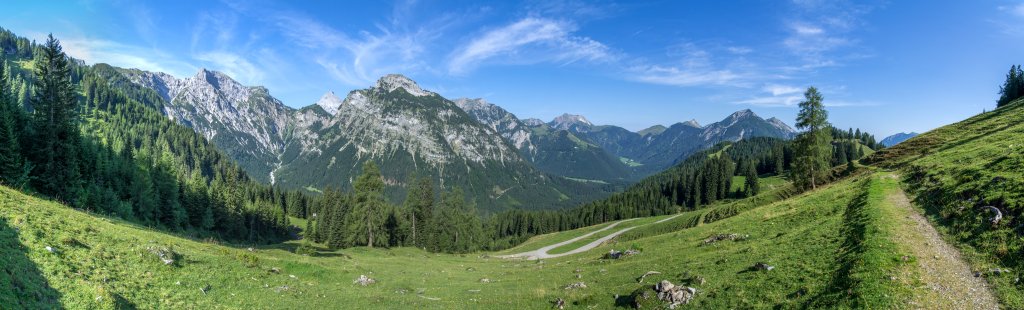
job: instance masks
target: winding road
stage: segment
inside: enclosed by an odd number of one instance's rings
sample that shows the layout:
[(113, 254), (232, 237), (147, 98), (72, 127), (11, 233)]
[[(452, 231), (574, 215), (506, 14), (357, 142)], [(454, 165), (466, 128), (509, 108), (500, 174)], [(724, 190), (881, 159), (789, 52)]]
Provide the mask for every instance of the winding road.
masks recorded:
[[(583, 239), (603, 231), (611, 229), (618, 225), (636, 219), (628, 219), (616, 222), (605, 227), (568, 240), (540, 248), (536, 250), (521, 253), (497, 256), (501, 258), (514, 258), (537, 259), (544, 259), (553, 258), (575, 254), (591, 250), (605, 242), (639, 226), (624, 228), (578, 248), (564, 253), (554, 254), (548, 254), (548, 251)], [(668, 221), (677, 217), (682, 214), (677, 214), (658, 221), (646, 225), (656, 224)]]

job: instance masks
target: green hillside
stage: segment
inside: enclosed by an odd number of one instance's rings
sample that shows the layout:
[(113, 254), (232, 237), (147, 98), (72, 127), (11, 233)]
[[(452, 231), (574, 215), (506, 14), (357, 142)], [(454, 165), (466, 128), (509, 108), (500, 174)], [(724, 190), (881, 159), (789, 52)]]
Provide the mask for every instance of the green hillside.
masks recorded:
[[(905, 283), (885, 280), (881, 277), (910, 267), (896, 259), (904, 254), (884, 237), (895, 229), (880, 197), (884, 192), (898, 190), (895, 180), (867, 174), (832, 184), (817, 191), (770, 203), (718, 220), (702, 220), (692, 227), (646, 236), (623, 237), (629, 245), (612, 242), (585, 253), (540, 261), (505, 260), (482, 254), (462, 255), (432, 254), (409, 248), (383, 249), (354, 248), (338, 252), (324, 251), (315, 257), (292, 254), (296, 242), (252, 249), (177, 237), (118, 220), (88, 214), (4, 188), (0, 189), (0, 241), (5, 275), (20, 275), (0, 278), (0, 303), (35, 308), (51, 308), (59, 304), (69, 308), (186, 307), (286, 308), (300, 304), (310, 307), (345, 308), (360, 307), (487, 308), (544, 308), (559, 297), (574, 305), (604, 308), (630, 304), (632, 292), (648, 290), (651, 282), (667, 279), (675, 283), (689, 283), (700, 291), (693, 301), (698, 307), (733, 308), (810, 305), (825, 307), (893, 306), (910, 297)], [(630, 247), (641, 249), (641, 254), (617, 260), (601, 259), (601, 253)], [(704, 246), (702, 241), (711, 235), (730, 233), (750, 235), (742, 241), (722, 241)], [(581, 232), (572, 231), (536, 237), (544, 243), (567, 239), (560, 234), (578, 236)], [(364, 288), (351, 282), (364, 274), (379, 281)], [(679, 225), (671, 221), (657, 224), (636, 223), (638, 228), (656, 232), (659, 225)], [(165, 249), (176, 261), (166, 266), (155, 253)], [(754, 271), (749, 268), (759, 261), (776, 267), (771, 271)], [(662, 272), (641, 284), (636, 279), (646, 271)], [(582, 280), (588, 287), (569, 291), (563, 287)]]
[[(1020, 217), (1024, 211), (1024, 100), (1018, 100), (993, 111), (977, 115), (966, 120), (925, 133), (877, 153), (868, 159), (880, 166), (904, 170), (904, 181), (915, 196), (915, 203), (923, 208), (948, 239), (955, 240), (972, 266), (992, 284), (1001, 301), (1011, 308), (1024, 308), (1024, 285), (1019, 280), (1024, 261), (1024, 226)], [(1003, 218), (995, 225), (990, 222), (994, 215), (987, 205), (999, 208)], [(993, 272), (997, 269), (1011, 270), (1006, 272)]]

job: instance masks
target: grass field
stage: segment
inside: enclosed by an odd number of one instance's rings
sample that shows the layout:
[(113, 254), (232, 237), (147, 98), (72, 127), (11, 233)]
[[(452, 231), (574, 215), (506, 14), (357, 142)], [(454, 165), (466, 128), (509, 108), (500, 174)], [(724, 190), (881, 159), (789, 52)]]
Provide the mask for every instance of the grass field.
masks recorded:
[[(891, 283), (879, 283), (878, 274), (893, 255), (869, 233), (853, 240), (838, 232), (879, 225), (877, 215), (850, 216), (877, 178), (864, 175), (809, 193), (755, 207), (717, 221), (627, 241), (643, 250), (641, 254), (617, 260), (600, 259), (610, 248), (625, 248), (614, 241), (585, 253), (540, 261), (493, 259), (491, 253), (460, 255), (434, 254), (408, 248), (384, 249), (355, 248), (339, 251), (323, 251), (316, 258), (292, 254), (296, 241), (252, 250), (178, 237), (117, 220), (80, 212), (4, 188), (0, 190), (0, 235), (5, 269), (20, 276), (0, 280), (0, 303), (36, 308), (111, 308), (135, 306), (142, 308), (288, 308), (297, 306), (326, 308), (546, 308), (558, 297), (578, 307), (610, 308), (628, 303), (630, 292), (647, 288), (649, 283), (638, 284), (635, 278), (649, 270), (663, 273), (649, 282), (665, 279), (682, 284), (698, 276), (705, 279), (694, 302), (698, 307), (737, 308), (810, 305), (833, 307), (886, 304), (899, 301), (893, 297)], [(512, 252), (532, 249), (568, 239), (604, 226), (599, 225), (579, 230), (536, 237)], [(717, 233), (737, 233), (751, 235), (745, 241), (723, 241), (703, 247), (702, 240)], [(151, 250), (165, 248), (176, 253), (176, 263), (165, 266)], [(379, 281), (366, 287), (351, 284), (361, 274)], [(777, 267), (771, 271), (752, 271), (748, 268), (760, 261)], [(578, 281), (586, 282), (587, 289), (567, 290), (563, 287)], [(852, 251), (850, 243), (879, 251)], [(636, 225), (654, 222), (655, 218), (638, 219)], [(857, 294), (847, 297), (847, 288), (857, 288)]]

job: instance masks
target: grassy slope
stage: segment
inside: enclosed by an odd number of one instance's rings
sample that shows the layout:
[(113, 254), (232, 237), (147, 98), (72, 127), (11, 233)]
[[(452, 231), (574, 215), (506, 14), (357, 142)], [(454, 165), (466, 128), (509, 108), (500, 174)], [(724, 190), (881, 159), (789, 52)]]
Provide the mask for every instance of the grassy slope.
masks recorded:
[[(0, 278), (0, 305), (13, 300), (49, 309), (56, 300), (69, 308), (110, 308), (117, 303), (142, 307), (190, 307), (285, 308), (297, 305), (332, 308), (373, 307), (482, 308), (547, 308), (555, 298), (564, 298), (571, 304), (610, 308), (638, 288), (648, 287), (634, 280), (649, 269), (662, 272), (662, 276), (647, 281), (667, 279), (677, 283), (697, 274), (707, 280), (694, 303), (703, 307), (755, 307), (812, 305), (830, 307), (882, 305), (892, 300), (875, 292), (889, 287), (879, 284), (872, 252), (847, 251), (849, 239), (837, 233), (855, 225), (874, 226), (877, 216), (850, 218), (849, 211), (869, 185), (865, 175), (785, 200), (739, 208), (735, 216), (665, 233), (636, 236), (629, 242), (643, 248), (643, 254), (614, 261), (598, 259), (603, 252), (624, 247), (613, 242), (586, 253), (538, 262), (488, 258), (476, 255), (432, 254), (413, 249), (351, 249), (339, 252), (325, 252), (319, 257), (298, 256), (288, 252), (298, 244), (290, 243), (249, 251), (242, 249), (180, 238), (116, 220), (93, 216), (4, 188), (0, 189), (0, 250), (4, 259), (16, 261), (13, 268), (23, 271), (16, 280)], [(169, 247), (181, 255), (177, 263), (167, 267), (146, 249), (152, 247)], [(717, 233), (738, 233), (751, 235), (747, 241), (725, 241), (701, 247), (702, 239)], [(540, 247), (601, 227), (550, 235), (532, 243)], [(350, 284), (362, 273), (380, 281), (366, 288)], [(754, 272), (747, 269), (759, 260), (777, 267), (771, 272)], [(583, 280), (589, 288), (581, 290), (564, 290), (565, 285)], [(846, 295), (847, 286), (866, 296), (862, 303)], [(871, 233), (857, 243), (868, 249), (876, 248)], [(833, 277), (845, 268), (851, 272), (840, 278)], [(57, 248), (56, 254), (43, 249), (47, 245)], [(743, 204), (739, 201), (725, 204), (721, 208)], [(270, 272), (271, 267), (281, 268), (281, 273)], [(492, 283), (480, 283), (480, 278), (489, 278)], [(209, 284), (208, 295), (199, 290)], [(579, 268), (582, 280), (574, 275)]]
[[(1009, 308), (1024, 308), (1024, 282), (1016, 282), (1024, 265), (1024, 225), (1020, 218), (1024, 210), (1024, 99), (990, 112), (980, 114), (963, 121), (933, 130), (876, 153), (869, 160), (880, 166), (904, 170), (904, 180), (917, 205), (923, 208), (930, 219), (939, 224), (937, 228), (948, 239), (953, 240), (976, 270), (987, 271), (996, 268), (1010, 268), (1013, 272), (1000, 275), (986, 274), (987, 279), (1002, 303)], [(1000, 225), (992, 226), (987, 220), (993, 216), (982, 208), (988, 205), (998, 206), (1005, 215)]]

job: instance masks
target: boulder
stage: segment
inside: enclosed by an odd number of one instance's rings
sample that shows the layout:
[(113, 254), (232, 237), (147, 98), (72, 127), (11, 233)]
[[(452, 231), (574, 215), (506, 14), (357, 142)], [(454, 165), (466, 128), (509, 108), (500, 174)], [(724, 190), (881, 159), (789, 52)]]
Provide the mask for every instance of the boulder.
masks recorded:
[(762, 262), (756, 262), (752, 267), (753, 270), (758, 271), (769, 271), (774, 269), (775, 267)]
[(728, 234), (718, 234), (710, 236), (702, 241), (702, 245), (707, 245), (712, 244), (716, 242), (725, 240), (732, 241), (737, 241), (744, 240), (750, 236), (748, 235), (741, 235), (733, 233)]
[(667, 280), (663, 280), (655, 285), (654, 289), (657, 293), (658, 300), (669, 303), (668, 307), (673, 310), (680, 305), (684, 305), (689, 303), (695, 295), (697, 291), (695, 288), (682, 286), (676, 286)]
[(582, 289), (587, 288), (586, 284), (583, 282), (575, 282), (577, 283), (573, 283), (565, 287), (565, 289)]
[(361, 276), (354, 281), (353, 280), (353, 284), (358, 284), (362, 286), (367, 286), (376, 282), (375, 280), (364, 275), (359, 275)]

